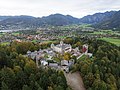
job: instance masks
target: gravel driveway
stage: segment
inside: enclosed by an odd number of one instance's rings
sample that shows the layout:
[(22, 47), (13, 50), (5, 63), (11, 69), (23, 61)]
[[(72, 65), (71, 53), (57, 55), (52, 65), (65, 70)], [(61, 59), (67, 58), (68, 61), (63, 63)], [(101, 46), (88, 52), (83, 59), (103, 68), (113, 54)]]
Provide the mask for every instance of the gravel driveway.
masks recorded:
[(86, 90), (84, 86), (83, 81), (79, 73), (80, 72), (77, 72), (73, 73), (64, 73), (67, 81), (67, 84), (74, 90)]

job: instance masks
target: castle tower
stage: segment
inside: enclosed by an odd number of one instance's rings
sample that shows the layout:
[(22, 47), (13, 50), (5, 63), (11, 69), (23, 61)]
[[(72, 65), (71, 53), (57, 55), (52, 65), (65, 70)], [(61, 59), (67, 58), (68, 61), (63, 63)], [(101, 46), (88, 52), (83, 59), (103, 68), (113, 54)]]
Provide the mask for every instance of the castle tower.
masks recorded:
[(63, 41), (60, 41), (60, 45), (62, 46), (63, 45)]
[(51, 46), (52, 50), (54, 48), (54, 44), (52, 42)]
[(84, 44), (82, 48), (82, 52), (84, 53), (88, 53), (88, 45), (86, 44)]

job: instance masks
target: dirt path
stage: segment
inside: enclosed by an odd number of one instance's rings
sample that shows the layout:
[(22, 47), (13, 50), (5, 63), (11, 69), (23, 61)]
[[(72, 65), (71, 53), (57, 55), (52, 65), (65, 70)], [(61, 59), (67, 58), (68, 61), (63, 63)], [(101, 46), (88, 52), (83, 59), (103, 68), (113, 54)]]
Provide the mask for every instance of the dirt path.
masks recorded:
[(77, 72), (73, 73), (64, 73), (67, 81), (67, 84), (74, 90), (86, 90), (83, 83), (82, 79), (79, 73), (80, 72)]

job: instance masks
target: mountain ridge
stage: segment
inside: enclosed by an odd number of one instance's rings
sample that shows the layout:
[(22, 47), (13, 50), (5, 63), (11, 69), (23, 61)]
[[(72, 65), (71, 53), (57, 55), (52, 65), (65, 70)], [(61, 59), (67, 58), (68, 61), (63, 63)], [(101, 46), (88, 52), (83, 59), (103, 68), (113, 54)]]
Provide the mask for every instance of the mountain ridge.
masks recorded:
[(117, 12), (109, 18), (106, 20), (99, 23), (95, 25), (95, 27), (105, 29), (109, 29), (107, 28), (112, 29), (119, 29), (120, 27), (120, 11)]
[(99, 23), (105, 20), (106, 20), (110, 17), (116, 13), (116, 11), (106, 11), (108, 12), (100, 13), (96, 13), (92, 15), (88, 15), (83, 17), (83, 18), (80, 19), (82, 23), (93, 24)]
[[(40, 18), (41, 17), (35, 17), (26, 15), (14, 16), (0, 16), (0, 29), (11, 29), (28, 28), (37, 28), (39, 27), (48, 25), (59, 26), (74, 24), (84, 24), (82, 23), (88, 24), (92, 24), (95, 28), (99, 27), (97, 28), (120, 28), (120, 23), (119, 23), (120, 21), (119, 20), (120, 14), (115, 14), (118, 12), (120, 12), (120, 11), (110, 11), (108, 12), (109, 11), (102, 13), (96, 13), (92, 15), (88, 15), (83, 17), (84, 18), (76, 18), (70, 15), (63, 15), (58, 13), (49, 15), (50, 16), (44, 16)], [(112, 22), (111, 20), (112, 18)], [(111, 23), (108, 23), (109, 22)], [(113, 22), (115, 23), (112, 23)], [(107, 25), (108, 24), (110, 25)]]

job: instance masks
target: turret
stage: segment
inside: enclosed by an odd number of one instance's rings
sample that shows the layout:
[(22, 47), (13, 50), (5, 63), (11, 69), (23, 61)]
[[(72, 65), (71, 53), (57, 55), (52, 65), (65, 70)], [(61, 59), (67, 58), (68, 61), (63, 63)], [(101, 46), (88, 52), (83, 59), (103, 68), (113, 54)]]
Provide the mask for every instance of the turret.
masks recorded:
[(60, 41), (60, 45), (62, 46), (63, 45), (63, 41)]
[(54, 44), (52, 42), (51, 46), (52, 50), (54, 48)]
[(86, 44), (84, 44), (82, 48), (82, 52), (84, 53), (88, 53), (88, 45)]

